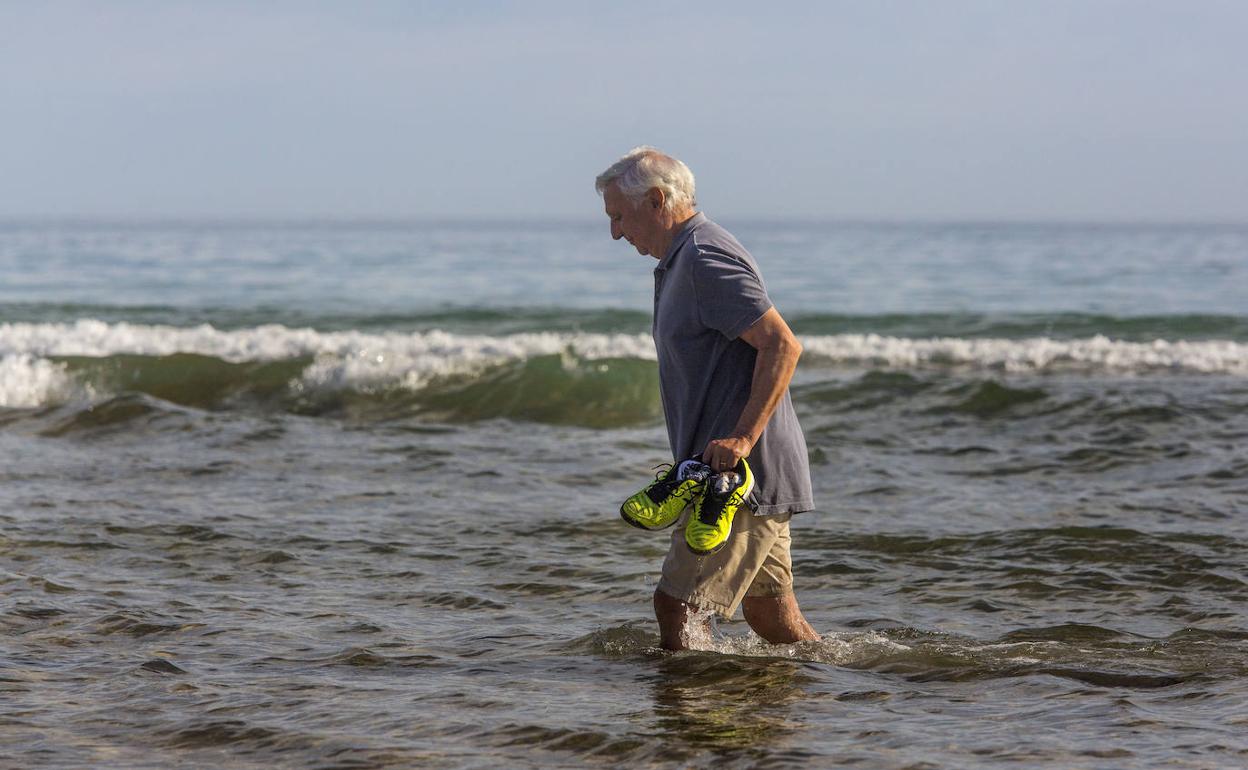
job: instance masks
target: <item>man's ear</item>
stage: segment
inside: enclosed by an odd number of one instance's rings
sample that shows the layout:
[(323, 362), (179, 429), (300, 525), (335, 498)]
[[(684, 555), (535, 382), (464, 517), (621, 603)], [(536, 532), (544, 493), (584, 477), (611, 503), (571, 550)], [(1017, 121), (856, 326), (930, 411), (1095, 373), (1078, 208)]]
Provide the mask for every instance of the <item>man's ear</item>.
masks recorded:
[(647, 196), (647, 201), (651, 208), (657, 210), (662, 208), (665, 201), (665, 196), (662, 190), (656, 187), (648, 189)]

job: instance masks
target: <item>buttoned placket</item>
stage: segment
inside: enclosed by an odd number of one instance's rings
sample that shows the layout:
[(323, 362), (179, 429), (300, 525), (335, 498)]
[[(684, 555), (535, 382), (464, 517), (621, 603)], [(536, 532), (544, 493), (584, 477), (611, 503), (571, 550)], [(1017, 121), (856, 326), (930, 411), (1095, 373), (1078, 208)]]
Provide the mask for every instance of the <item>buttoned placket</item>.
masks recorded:
[(654, 312), (652, 316), (652, 333), (657, 328), (658, 306), (663, 282), (667, 269), (668, 264), (675, 255), (683, 246), (685, 242), (691, 235), (693, 230), (707, 218), (699, 211), (688, 220), (674, 239), (667, 252), (654, 270), (655, 285), (654, 294)]

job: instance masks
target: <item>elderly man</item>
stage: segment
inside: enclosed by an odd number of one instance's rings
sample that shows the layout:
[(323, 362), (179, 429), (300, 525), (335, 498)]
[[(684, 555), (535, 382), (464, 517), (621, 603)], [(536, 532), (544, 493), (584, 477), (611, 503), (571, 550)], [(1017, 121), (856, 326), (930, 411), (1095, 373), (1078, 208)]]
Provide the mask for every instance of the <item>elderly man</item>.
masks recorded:
[(710, 553), (697, 553), (681, 534), (686, 518), (673, 535), (653, 602), (664, 648), (687, 648), (691, 614), (709, 610), (729, 619), (740, 605), (751, 628), (769, 643), (789, 643), (820, 638), (801, 613), (793, 591), (789, 520), (792, 514), (814, 509), (806, 445), (787, 390), (802, 348), (769, 299), (753, 257), (729, 233), (695, 210), (694, 177), (685, 164), (651, 147), (637, 147), (596, 177), (596, 190), (602, 195), (613, 239), (625, 238), (640, 254), (656, 258), (653, 330), (658, 356), (660, 388), (671, 450), (676, 461), (698, 456), (715, 474), (741, 467), (746, 457), (753, 474), (753, 512), (744, 505), (734, 519), (726, 544)]

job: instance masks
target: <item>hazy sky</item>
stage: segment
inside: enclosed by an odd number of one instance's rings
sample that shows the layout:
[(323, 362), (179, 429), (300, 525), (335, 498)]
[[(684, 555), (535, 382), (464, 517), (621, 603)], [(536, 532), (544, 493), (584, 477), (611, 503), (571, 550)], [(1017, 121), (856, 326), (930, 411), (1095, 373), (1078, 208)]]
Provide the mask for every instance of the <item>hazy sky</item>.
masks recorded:
[(373, 217), (486, 216), (592, 217), (601, 211), (592, 178), (631, 146), (648, 142), (683, 158), (697, 174), (699, 201), (711, 214), (760, 217), (1248, 221), (1248, 3), (1240, 0), (965, 0), (822, 2), (398, 2), (27, 2), (0, 0), (0, 217), (49, 216)]

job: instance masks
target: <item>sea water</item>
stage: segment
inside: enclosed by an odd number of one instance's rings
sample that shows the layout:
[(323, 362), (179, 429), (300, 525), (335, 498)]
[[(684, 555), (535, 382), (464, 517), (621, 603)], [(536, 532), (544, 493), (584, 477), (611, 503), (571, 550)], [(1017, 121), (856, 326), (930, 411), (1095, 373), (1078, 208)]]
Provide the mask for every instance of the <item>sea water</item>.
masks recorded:
[(764, 767), (997, 768), (1243, 767), (1248, 759), (1248, 227), (724, 221), (756, 255), (773, 299), (805, 345), (792, 393), (808, 442), (818, 509), (793, 520), (798, 597), (822, 642), (766, 646), (739, 619), (720, 623), (689, 653), (660, 652), (649, 605), (668, 537), (624, 526), (616, 510), (668, 457), (649, 324), (653, 260), (609, 239), (605, 222), (5, 222), (0, 237), (0, 767)]

